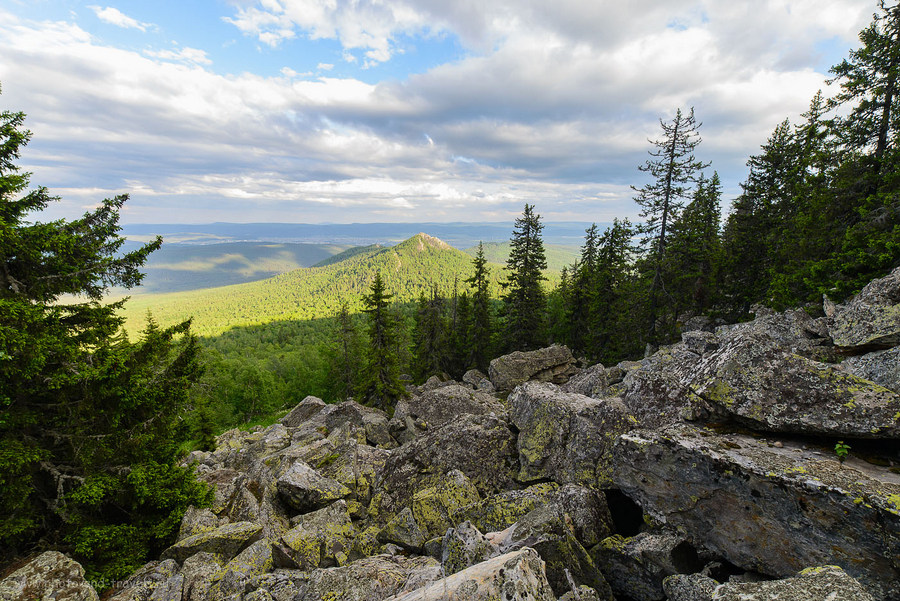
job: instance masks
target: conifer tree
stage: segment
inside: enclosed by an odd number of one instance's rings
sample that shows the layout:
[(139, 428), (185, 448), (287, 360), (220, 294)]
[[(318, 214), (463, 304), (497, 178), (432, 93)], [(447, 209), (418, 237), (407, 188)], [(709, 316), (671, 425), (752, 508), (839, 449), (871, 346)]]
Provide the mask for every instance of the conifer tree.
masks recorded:
[(369, 342), (365, 364), (358, 391), (358, 398), (365, 404), (391, 412), (397, 400), (407, 395), (405, 388), (400, 380), (397, 323), (389, 302), (392, 297), (387, 291), (380, 271), (377, 271), (369, 293), (363, 297), (364, 307), (363, 311), (368, 314), (369, 322), (368, 332)]
[(446, 325), (443, 318), (444, 300), (439, 296), (437, 287), (433, 285), (430, 296), (426, 297), (424, 292), (420, 293), (415, 321), (414, 344), (414, 366), (418, 380), (423, 381), (432, 375), (438, 375), (445, 371), (449, 360), (450, 342)]
[(332, 393), (336, 399), (345, 400), (351, 396), (356, 390), (362, 353), (359, 333), (353, 321), (348, 302), (344, 301), (341, 305), (336, 320), (337, 329), (334, 343), (329, 350), (329, 379), (332, 384)]
[(637, 302), (636, 292), (632, 285), (632, 277), (634, 249), (631, 243), (636, 231), (628, 219), (620, 220), (616, 218), (598, 239), (596, 263), (596, 293), (593, 299), (592, 326), (593, 337), (588, 352), (588, 358), (606, 363), (614, 363), (633, 356), (641, 347), (642, 337), (634, 335), (645, 319), (639, 310), (641, 304)]
[(473, 289), (472, 297), (471, 348), (470, 365), (486, 373), (492, 356), (494, 329), (489, 288), (489, 270), (484, 253), (483, 243), (480, 242), (473, 261), (473, 275), (464, 281)]
[(571, 273), (571, 289), (568, 315), (567, 317), (571, 334), (568, 342), (575, 353), (583, 353), (593, 345), (593, 328), (597, 294), (597, 262), (599, 239), (597, 224), (592, 224), (585, 232), (585, 240), (581, 252), (580, 262), (573, 267)]
[(533, 205), (526, 204), (522, 216), (516, 219), (513, 234), (510, 243), (510, 255), (507, 261), (507, 279), (503, 286), (506, 292), (503, 297), (505, 312), (504, 346), (508, 350), (531, 350), (542, 347), (546, 342), (546, 297), (541, 282), (546, 279), (542, 272), (547, 266), (541, 233), (543, 226), (539, 215), (535, 214)]
[(677, 217), (686, 199), (690, 197), (691, 185), (696, 179), (698, 172), (710, 164), (695, 159), (694, 152), (701, 141), (698, 130), (701, 124), (696, 122), (693, 107), (686, 116), (679, 108), (671, 122), (659, 121), (664, 137), (651, 141), (655, 149), (648, 151), (651, 156), (639, 170), (650, 174), (653, 180), (640, 188), (633, 188), (638, 194), (634, 199), (642, 208), (640, 215), (644, 220), (641, 229), (652, 275), (648, 296), (649, 342), (656, 344), (657, 313), (661, 294), (665, 289), (663, 269), (670, 224)]
[(32, 221), (33, 216), (56, 200), (43, 187), (28, 191), (29, 174), (20, 172), (15, 163), (32, 134), (23, 128), (23, 113), (4, 111), (0, 114), (0, 554), (31, 551), (37, 544), (63, 546), (85, 565), (89, 578), (123, 578), (174, 541), (182, 515), (190, 504), (201, 505), (209, 501), (208, 491), (195, 480), (190, 470), (178, 466), (179, 446), (190, 436), (185, 419), (188, 388), (200, 377), (199, 346), (188, 321), (163, 330), (150, 321), (138, 342), (130, 342), (121, 330), (120, 302), (101, 303), (110, 286), (135, 287), (142, 279), (140, 268), (150, 253), (161, 245), (160, 239), (123, 255), (118, 217), (127, 195), (105, 200), (81, 219), (46, 222)]

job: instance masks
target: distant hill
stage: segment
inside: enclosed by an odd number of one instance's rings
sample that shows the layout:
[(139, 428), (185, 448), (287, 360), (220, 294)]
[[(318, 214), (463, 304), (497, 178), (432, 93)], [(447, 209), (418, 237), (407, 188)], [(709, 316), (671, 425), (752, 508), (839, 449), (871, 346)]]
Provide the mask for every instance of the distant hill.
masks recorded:
[[(165, 224), (124, 224), (121, 232), (132, 241), (146, 241), (160, 234), (169, 242), (200, 244), (231, 242), (260, 242), (334, 244), (361, 246), (379, 243), (389, 245), (401, 242), (420, 232), (427, 232), (460, 249), (476, 246), (480, 240), (486, 243), (508, 241), (513, 230), (513, 222), (492, 223), (397, 223), (333, 224), (259, 223)], [(581, 222), (545, 222), (542, 234), (546, 244), (581, 245), (585, 229), (591, 223)], [(597, 223), (601, 230), (609, 224)]]
[[(466, 286), (461, 282), (472, 274), (472, 258), (439, 239), (424, 234), (418, 234), (396, 246), (359, 253), (342, 261), (320, 267), (303, 268), (262, 280), (236, 285), (166, 294), (151, 294), (133, 293), (124, 313), (128, 330), (135, 331), (142, 328), (148, 309), (160, 325), (168, 325), (193, 316), (196, 333), (204, 335), (216, 335), (232, 327), (256, 325), (278, 320), (302, 320), (335, 315), (344, 299), (349, 302), (352, 312), (362, 308), (362, 296), (366, 294), (376, 271), (381, 270), (388, 290), (397, 302), (413, 301), (436, 284), (442, 294), (450, 295), (456, 278), (460, 291)], [(493, 265), (492, 274), (495, 284), (500, 278), (501, 266)]]
[[(182, 244), (165, 242), (160, 250), (151, 254), (143, 270), (146, 274), (140, 289), (141, 293), (176, 292), (244, 283), (268, 278), (278, 274), (313, 265), (348, 250), (348, 245), (330, 244), (264, 243), (242, 242), (206, 244)], [(129, 243), (126, 250), (137, 247), (138, 243)]]
[[(545, 254), (548, 266), (547, 270), (551, 276), (558, 276), (563, 267), (569, 267), (580, 258), (580, 245), (545, 244)], [(509, 256), (510, 248), (510, 242), (483, 243), (485, 258), (490, 262), (505, 265)], [(477, 245), (463, 250), (468, 254), (474, 257), (477, 251)]]
[(372, 245), (352, 247), (340, 253), (334, 255), (316, 263), (311, 267), (323, 267), (344, 261), (362, 254), (372, 254), (381, 250), (385, 247), (380, 244), (374, 244)]

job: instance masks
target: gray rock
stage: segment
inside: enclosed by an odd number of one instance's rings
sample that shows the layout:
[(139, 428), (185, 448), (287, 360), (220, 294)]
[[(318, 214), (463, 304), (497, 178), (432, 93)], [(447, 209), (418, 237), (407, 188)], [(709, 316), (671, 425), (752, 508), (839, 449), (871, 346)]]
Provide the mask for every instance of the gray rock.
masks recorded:
[(805, 569), (795, 577), (776, 581), (737, 584), (727, 583), (717, 588), (711, 597), (715, 601), (767, 601), (776, 599), (780, 601), (873, 601), (873, 597), (855, 580), (836, 565)]
[(322, 567), (342, 566), (348, 563), (350, 550), (356, 533), (345, 501), (339, 500), (328, 507), (300, 516), (298, 524), (283, 535), (282, 542), (287, 548), (287, 553), (301, 569), (307, 570)]
[(895, 392), (900, 392), (900, 346), (891, 349), (874, 352), (847, 358), (840, 364), (840, 368), (855, 376), (875, 383), (885, 387)]
[(602, 492), (582, 486), (569, 484), (560, 487), (553, 497), (553, 501), (564, 511), (578, 541), (586, 548), (593, 546), (613, 533), (614, 526), (605, 496)]
[(588, 553), (575, 537), (574, 533), (561, 509), (554, 504), (537, 508), (525, 516), (509, 529), (504, 540), (498, 541), (501, 552), (529, 547), (535, 550), (546, 563), (546, 571), (547, 579), (556, 595), (560, 595), (571, 589), (572, 581), (577, 585), (586, 585), (597, 590), (602, 599), (612, 601), (612, 592), (608, 584)]
[(218, 554), (227, 560), (233, 558), (243, 549), (259, 539), (262, 529), (258, 524), (246, 522), (241, 522), (223, 525), (211, 531), (199, 533), (177, 542), (161, 553), (161, 559), (173, 559), (182, 564), (190, 556), (200, 552), (206, 552)]
[(453, 516), (457, 521), (470, 520), (481, 532), (491, 532), (504, 530), (538, 507), (545, 505), (553, 501), (560, 486), (553, 482), (545, 482), (532, 485), (520, 490), (509, 490), (491, 495), (479, 501), (460, 508)]
[(285, 416), (281, 418), (280, 423), (287, 427), (295, 428), (319, 413), (326, 407), (324, 401), (314, 396), (310, 395), (306, 397)]
[(252, 544), (225, 565), (222, 576), (213, 586), (210, 590), (209, 596), (215, 599), (223, 599), (235, 594), (243, 593), (246, 586), (252, 579), (270, 571), (274, 568), (272, 545), (270, 541), (263, 539)]
[(474, 391), (458, 384), (450, 384), (411, 397), (398, 403), (394, 419), (404, 419), (408, 415), (413, 419), (415, 423), (424, 422), (426, 429), (431, 430), (439, 428), (463, 414), (481, 415), (488, 414), (504, 415), (506, 410), (503, 404), (492, 395), (482, 392)]
[(664, 578), (675, 574), (699, 572), (703, 565), (693, 547), (681, 536), (671, 532), (657, 533), (644, 532), (630, 538), (614, 535), (604, 540), (590, 551), (592, 557), (603, 573), (615, 593), (639, 601), (660, 601), (666, 598), (663, 587)]
[(559, 597), (559, 601), (600, 601), (600, 597), (596, 590), (584, 585), (581, 585), (572, 590), (569, 591)]
[(720, 341), (720, 348), (703, 359), (690, 379), (690, 389), (693, 400), (714, 417), (731, 417), (757, 430), (863, 438), (900, 438), (900, 424), (896, 416), (900, 410), (900, 395), (883, 387), (833, 367), (784, 350), (776, 341), (763, 334), (731, 335)]
[(784, 578), (809, 565), (838, 565), (860, 581), (876, 599), (884, 600), (900, 595), (900, 569), (895, 558), (900, 556), (900, 475), (851, 457), (841, 467), (831, 450), (805, 450), (789, 440), (777, 447), (745, 435), (726, 435), (682, 425), (658, 432), (640, 431), (621, 436), (616, 448), (616, 485), (653, 517), (683, 532), (695, 545), (704, 547), (744, 569)]
[(471, 566), (491, 558), (500, 554), (497, 546), (492, 543), (470, 522), (465, 521), (455, 527), (448, 530), (442, 539), (441, 563), (447, 575), (453, 574)]
[(516, 452), (516, 438), (505, 421), (495, 416), (467, 414), (393, 451), (378, 474), (372, 502), (370, 506), (370, 514), (386, 519), (412, 504), (415, 493), (426, 488), (440, 486), (449, 470), (457, 469), (467, 477), (482, 496), (495, 493), (512, 486)]
[(577, 373), (576, 362), (571, 352), (566, 346), (555, 345), (547, 348), (526, 352), (517, 351), (492, 360), (489, 369), (490, 379), (497, 391), (510, 391), (517, 386), (530, 380), (560, 384), (567, 382), (571, 376)]
[(807, 354), (817, 347), (831, 345), (827, 322), (824, 318), (813, 318), (806, 311), (799, 309), (789, 310), (782, 313), (776, 313), (767, 309), (763, 311), (756, 310), (756, 317), (753, 321), (737, 324), (722, 326), (716, 329), (716, 334), (719, 339), (736, 336), (759, 335), (766, 336), (776, 341), (780, 347), (802, 354)]
[(418, 553), (426, 541), (425, 535), (417, 523), (410, 508), (406, 507), (389, 521), (387, 525), (377, 534), (377, 540), (383, 544), (392, 543), (398, 545), (404, 549)]
[(179, 570), (178, 565), (173, 559), (163, 561), (151, 561), (129, 577), (114, 596), (110, 597), (108, 601), (148, 601), (155, 590), (177, 574)]
[(252, 592), (244, 596), (244, 601), (248, 601), (249, 594), (255, 593), (263, 596), (266, 600), (270, 598), (274, 601), (293, 601), (307, 589), (310, 573), (297, 570), (275, 570), (275, 571), (261, 575), (253, 579), (247, 587)]
[(534, 550), (526, 548), (499, 556), (478, 564), (419, 589), (387, 598), (391, 601), (439, 601), (454, 599), (473, 601), (555, 601), (555, 597), (545, 575), (543, 562)]
[(61, 601), (98, 601), (98, 594), (84, 578), (84, 570), (81, 565), (61, 553), (54, 551), (46, 551), (0, 581), (0, 601), (23, 601), (27, 599), (51, 599)]
[(447, 473), (436, 486), (420, 489), (414, 495), (412, 503), (412, 513), (417, 523), (423, 531), (426, 537), (441, 536), (454, 524), (458, 522), (457, 516), (463, 507), (477, 504), (481, 499), (478, 490), (465, 474), (455, 469)]
[(347, 487), (332, 479), (321, 475), (305, 463), (297, 461), (290, 467), (286, 473), (277, 480), (277, 490), (282, 499), (291, 506), (302, 512), (322, 508), (339, 499), (349, 496), (351, 492)]
[(191, 505), (183, 516), (177, 540), (181, 540), (190, 536), (203, 532), (213, 530), (219, 526), (219, 521), (215, 514), (207, 508), (199, 509)]
[(488, 393), (493, 393), (495, 389), (494, 385), (486, 375), (477, 369), (473, 369), (468, 371), (464, 374), (462, 379), (463, 383), (467, 384), (476, 390)]
[(206, 601), (209, 597), (209, 591), (221, 575), (223, 566), (223, 561), (221, 557), (215, 554), (206, 552), (201, 552), (188, 557), (184, 562), (181, 568), (181, 573), (184, 577), (183, 590), (183, 598), (187, 601)]
[(663, 581), (663, 589), (668, 601), (712, 601), (712, 595), (719, 583), (705, 575), (698, 573), (694, 574), (678, 574), (667, 577)]
[(598, 488), (610, 487), (611, 481), (611, 459), (613, 445), (617, 436), (633, 427), (621, 402), (615, 399), (598, 400), (576, 394), (561, 392), (555, 385), (530, 382), (518, 387), (509, 397), (511, 422), (519, 429), (517, 444), (520, 466), (517, 479), (522, 482), (550, 479), (560, 484), (571, 483)]
[(324, 599), (346, 601), (380, 601), (401, 592), (411, 574), (425, 565), (438, 565), (432, 558), (409, 559), (399, 556), (380, 555), (373, 557), (367, 557), (342, 567), (319, 569), (309, 573), (309, 579), (306, 589), (293, 601), (320, 601)]
[(151, 593), (148, 601), (183, 601), (183, 590), (185, 578), (182, 574), (176, 574), (160, 584)]
[(859, 347), (875, 349), (880, 348), (888, 348), (900, 345), (900, 268), (896, 268), (884, 278), (874, 280), (867, 285), (846, 305), (835, 307), (829, 329), (835, 345), (846, 349)]

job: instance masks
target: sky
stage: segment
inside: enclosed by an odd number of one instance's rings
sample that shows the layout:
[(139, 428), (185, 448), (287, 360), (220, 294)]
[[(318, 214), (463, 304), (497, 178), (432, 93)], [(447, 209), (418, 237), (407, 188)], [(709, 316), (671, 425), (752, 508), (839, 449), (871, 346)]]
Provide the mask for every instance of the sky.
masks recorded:
[(703, 141), (696, 151), (723, 179), (726, 209), (747, 176), (746, 162), (785, 117), (797, 123), (817, 90), (832, 96), (827, 70), (858, 45), (858, 32), (872, 20), (876, 0), (155, 0), (0, 0), (0, 110), (24, 111), (33, 137), (17, 163), (59, 198), (40, 218), (74, 218), (111, 195), (128, 193), (122, 223), (296, 222), (300, 223), (512, 221), (529, 202), (545, 221), (610, 221), (615, 217), (638, 218), (633, 189), (647, 181), (638, 168), (676, 109), (694, 107)]

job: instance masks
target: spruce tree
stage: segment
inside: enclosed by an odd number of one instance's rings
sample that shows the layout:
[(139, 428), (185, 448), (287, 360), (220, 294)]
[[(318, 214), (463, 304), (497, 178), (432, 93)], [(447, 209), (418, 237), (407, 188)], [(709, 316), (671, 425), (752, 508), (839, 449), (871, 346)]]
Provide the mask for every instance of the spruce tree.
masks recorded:
[(471, 347), (470, 365), (486, 373), (489, 363), (492, 358), (494, 326), (489, 288), (489, 270), (484, 253), (483, 243), (480, 242), (473, 261), (473, 273), (471, 277), (465, 280), (473, 290), (472, 296)]
[(201, 505), (209, 501), (208, 491), (194, 479), (191, 470), (178, 466), (179, 447), (191, 436), (185, 418), (188, 388), (200, 377), (199, 345), (187, 322), (162, 330), (150, 321), (138, 341), (130, 342), (121, 330), (122, 320), (117, 314), (124, 302), (102, 303), (110, 286), (135, 287), (142, 279), (140, 268), (150, 253), (161, 245), (160, 239), (129, 253), (120, 252), (125, 241), (119, 234), (118, 215), (128, 196), (109, 198), (80, 219), (40, 222), (32, 219), (55, 200), (43, 187), (28, 191), (29, 175), (15, 166), (21, 149), (30, 140), (22, 112), (0, 112), (0, 458), (0, 554), (23, 553), (48, 544), (69, 552), (86, 567), (88, 578), (123, 578), (173, 542), (182, 516), (189, 504)]
[(641, 304), (636, 297), (638, 292), (633, 283), (633, 259), (635, 251), (631, 243), (636, 231), (629, 220), (616, 218), (598, 239), (597, 245), (595, 293), (593, 297), (592, 320), (591, 329), (593, 333), (587, 353), (589, 359), (613, 364), (624, 359), (633, 358), (641, 346), (641, 336), (635, 336), (645, 318), (640, 311)]
[(400, 364), (398, 352), (398, 338), (396, 317), (391, 310), (390, 301), (392, 295), (388, 294), (380, 270), (375, 275), (369, 294), (363, 296), (364, 307), (363, 311), (368, 314), (369, 322), (368, 332), (369, 342), (365, 366), (362, 373), (358, 393), (359, 400), (365, 404), (391, 412), (397, 400), (406, 396), (406, 390), (400, 379)]
[(419, 380), (423, 381), (432, 375), (438, 375), (444, 372), (449, 360), (450, 342), (446, 324), (443, 317), (444, 299), (439, 296), (437, 287), (433, 286), (430, 295), (426, 297), (425, 293), (421, 292), (417, 305), (417, 311), (415, 321), (414, 344), (414, 369)]
[(644, 237), (644, 246), (652, 275), (648, 296), (649, 341), (653, 344), (657, 343), (656, 337), (658, 307), (666, 286), (663, 269), (670, 224), (678, 215), (690, 193), (699, 171), (709, 165), (695, 158), (694, 151), (701, 141), (698, 130), (701, 124), (696, 121), (693, 108), (686, 116), (679, 108), (671, 122), (660, 121), (663, 137), (651, 142), (655, 149), (648, 151), (651, 156), (639, 170), (650, 174), (653, 180), (640, 188), (632, 187), (638, 194), (634, 199), (642, 208), (640, 215), (644, 220), (640, 230)]
[(349, 303), (345, 300), (341, 305), (336, 320), (336, 329), (334, 341), (328, 350), (330, 391), (334, 398), (343, 401), (353, 395), (357, 386), (362, 355), (360, 336), (349, 309)]
[(546, 342), (546, 297), (542, 285), (545, 278), (543, 271), (547, 266), (541, 234), (543, 227), (540, 216), (535, 213), (533, 205), (526, 204), (522, 216), (516, 220), (512, 237), (510, 241), (510, 255), (507, 261), (507, 279), (503, 286), (506, 292), (503, 297), (505, 313), (504, 345), (507, 351), (518, 350), (531, 350), (542, 347)]

